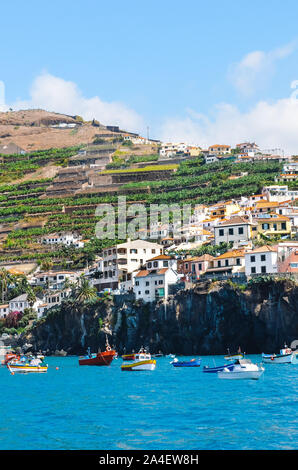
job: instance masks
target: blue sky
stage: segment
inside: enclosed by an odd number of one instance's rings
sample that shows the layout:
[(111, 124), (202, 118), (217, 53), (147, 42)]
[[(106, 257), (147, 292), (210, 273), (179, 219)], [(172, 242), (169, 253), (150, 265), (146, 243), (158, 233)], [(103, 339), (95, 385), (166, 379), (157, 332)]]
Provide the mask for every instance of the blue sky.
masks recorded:
[[(103, 122), (108, 119), (123, 125), (126, 118), (128, 128), (136, 127), (144, 135), (148, 126), (153, 137), (191, 140), (195, 143), (208, 144), (213, 135), (215, 140), (226, 136), (227, 140), (233, 140), (233, 132), (224, 127), (225, 117), (230, 120), (232, 128), (241, 121), (241, 129), (235, 130), (235, 138), (263, 139), (263, 135), (250, 122), (255, 120), (259, 102), (269, 105), (266, 116), (279, 114), (281, 106), (291, 93), (290, 84), (298, 78), (298, 34), (297, 29), (298, 3), (293, 0), (276, 1), (270, 0), (243, 2), (232, 0), (206, 2), (201, 0), (180, 2), (173, 0), (142, 2), (135, 0), (107, 2), (97, 0), (50, 2), (46, 4), (39, 1), (22, 2), (17, 0), (12, 3), (5, 2), (1, 9), (0, 49), (1, 53), (0, 79), (6, 84), (6, 102), (15, 108), (27, 105), (33, 107), (51, 107), (51, 99), (44, 88), (51, 88), (50, 76), (54, 90), (59, 78), (65, 86), (71, 82), (76, 85), (74, 104), (67, 102), (65, 112), (83, 114), (92, 113)], [(284, 130), (273, 140), (272, 145), (281, 145), (292, 150), (296, 145), (294, 127), (290, 136)], [(289, 111), (282, 106), (286, 119), (281, 128), (285, 129), (291, 119), (296, 117), (296, 106)], [(264, 145), (270, 144), (270, 134), (276, 135), (276, 120), (272, 128), (264, 129)], [(63, 107), (63, 95), (52, 101)], [(47, 76), (47, 80), (35, 82), (41, 76)], [(91, 102), (96, 96), (100, 101)], [(234, 111), (231, 121), (231, 106)], [(85, 100), (82, 105), (79, 96)], [(264, 120), (264, 108), (261, 114)]]

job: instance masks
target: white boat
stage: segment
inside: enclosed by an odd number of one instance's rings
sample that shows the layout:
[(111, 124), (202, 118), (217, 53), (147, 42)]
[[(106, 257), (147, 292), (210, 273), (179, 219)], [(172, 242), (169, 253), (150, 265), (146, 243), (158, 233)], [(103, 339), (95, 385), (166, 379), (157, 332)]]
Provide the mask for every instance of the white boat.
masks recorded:
[(232, 368), (225, 368), (221, 371), (217, 372), (218, 378), (223, 379), (252, 379), (256, 380), (260, 378), (264, 371), (264, 367), (254, 364), (248, 359), (240, 359), (235, 362)]
[(294, 364), (298, 364), (298, 349), (297, 351), (293, 351), (292, 356), (292, 358), (291, 363)]
[(47, 372), (48, 366), (48, 365), (43, 363), (40, 359), (36, 358), (28, 358), (24, 357), (19, 360), (12, 360), (7, 363), (7, 366), (12, 375), (14, 375), (14, 373), (27, 373), (31, 372), (36, 373), (43, 373)]
[(292, 363), (293, 352), (291, 348), (289, 348), (285, 345), (283, 349), (280, 350), (279, 354), (266, 354), (262, 353), (262, 361), (265, 363), (275, 363), (277, 364)]
[(128, 364), (124, 364), (121, 366), (121, 370), (124, 371), (142, 371), (151, 370), (149, 371), (155, 370), (156, 366), (156, 360), (150, 359), (144, 360), (138, 360)]

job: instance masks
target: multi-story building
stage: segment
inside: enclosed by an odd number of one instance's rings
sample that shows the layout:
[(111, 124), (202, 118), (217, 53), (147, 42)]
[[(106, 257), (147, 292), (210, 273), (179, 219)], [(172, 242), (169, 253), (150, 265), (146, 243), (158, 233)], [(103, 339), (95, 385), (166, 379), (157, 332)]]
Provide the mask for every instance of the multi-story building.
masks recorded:
[(253, 218), (254, 227), (257, 231), (253, 231), (253, 238), (260, 238), (260, 235), (263, 235), (267, 237), (286, 236), (291, 236), (291, 220), (289, 217), (281, 215), (274, 213), (268, 213), (264, 214), (259, 214)]
[(150, 302), (161, 299), (167, 299), (169, 294), (169, 286), (177, 283), (180, 277), (177, 271), (177, 263), (175, 259), (166, 255), (159, 255), (147, 261), (145, 267), (135, 274), (133, 290), (137, 301), (141, 299), (146, 302)]
[(132, 287), (132, 273), (140, 268), (146, 261), (154, 256), (161, 255), (163, 252), (163, 246), (156, 243), (150, 242), (143, 240), (132, 240), (128, 239), (126, 243), (119, 244), (109, 248), (104, 249), (102, 254), (103, 262), (103, 276), (99, 281), (97, 288), (101, 289), (108, 288), (115, 289), (119, 288), (118, 283), (121, 283), (122, 290), (126, 290)]
[(225, 145), (215, 144), (216, 145), (209, 146), (208, 151), (211, 154), (227, 154), (231, 152), (231, 148), (229, 145)]
[(214, 227), (214, 242), (216, 246), (223, 242), (228, 243), (232, 242), (234, 244), (246, 244), (252, 237), (252, 229), (253, 223), (249, 221), (249, 220), (239, 216), (234, 216), (227, 220), (220, 223)]
[(278, 270), (278, 256), (277, 247), (266, 245), (245, 253), (245, 272), (247, 276), (250, 276), (256, 274), (276, 273)]
[(206, 271), (207, 276), (209, 274), (215, 275), (218, 274), (223, 275), (236, 274), (240, 275), (245, 273), (245, 257), (244, 259), (245, 249), (236, 249), (234, 250), (230, 250), (223, 254), (213, 258), (210, 263), (211, 265)]

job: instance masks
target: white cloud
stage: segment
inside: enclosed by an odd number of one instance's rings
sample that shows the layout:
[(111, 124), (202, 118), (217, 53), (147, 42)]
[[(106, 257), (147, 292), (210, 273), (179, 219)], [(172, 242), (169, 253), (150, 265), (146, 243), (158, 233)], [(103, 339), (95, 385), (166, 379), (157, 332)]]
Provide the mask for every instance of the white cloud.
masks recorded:
[(72, 115), (80, 115), (86, 120), (90, 120), (94, 118), (106, 125), (118, 125), (122, 128), (129, 130), (140, 131), (144, 129), (144, 123), (142, 117), (124, 104), (119, 102), (106, 102), (102, 100), (97, 96), (89, 98), (84, 97), (75, 83), (52, 75), (48, 73), (41, 73), (34, 81), (30, 91), (31, 100), (27, 101), (18, 101), (12, 105), (13, 109), (40, 108), (61, 113)]
[(215, 107), (212, 119), (205, 115), (197, 114), (193, 112), (184, 118), (168, 118), (163, 125), (161, 135), (162, 140), (186, 142), (190, 144), (197, 144), (204, 148), (216, 143), (221, 144), (229, 144), (233, 146), (242, 141), (255, 141), (261, 148), (266, 149), (280, 148), (284, 149), (286, 153), (298, 154), (298, 99), (293, 95), (292, 97), (281, 99), (271, 103), (260, 101), (247, 112), (242, 112), (236, 107), (232, 105), (224, 103), (220, 104)]
[(246, 54), (240, 62), (232, 65), (229, 70), (228, 77), (231, 82), (237, 90), (238, 92), (247, 97), (251, 96), (257, 90), (265, 86), (267, 82), (274, 74), (276, 62), (287, 57), (294, 52), (297, 47), (297, 41), (293, 41), (293, 42), (268, 52), (260, 51), (254, 51)]

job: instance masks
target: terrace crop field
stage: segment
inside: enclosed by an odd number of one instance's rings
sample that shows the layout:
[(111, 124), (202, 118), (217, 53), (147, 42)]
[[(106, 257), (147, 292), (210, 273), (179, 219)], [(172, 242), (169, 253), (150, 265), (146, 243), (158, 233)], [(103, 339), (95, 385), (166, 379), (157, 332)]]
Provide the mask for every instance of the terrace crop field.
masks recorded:
[[(280, 173), (281, 163), (242, 163), (236, 164), (227, 161), (206, 165), (200, 157), (178, 164), (159, 165), (149, 164), (141, 168), (131, 168), (120, 170), (105, 170), (103, 174), (126, 173), (173, 170), (165, 180), (131, 182), (122, 186), (118, 191), (107, 192), (99, 188), (90, 194), (84, 192), (65, 197), (49, 197), (45, 191), (52, 183), (52, 178), (29, 179), (37, 169), (48, 163), (60, 166), (67, 166), (69, 158), (77, 153), (78, 148), (73, 147), (62, 149), (52, 149), (24, 155), (3, 156), (0, 165), (0, 243), (0, 262), (16, 260), (41, 260), (45, 258), (51, 258), (66, 266), (78, 266), (104, 246), (108, 246), (116, 242), (109, 240), (99, 241), (94, 238), (95, 226), (99, 219), (94, 213), (98, 204), (107, 203), (117, 205), (119, 195), (126, 195), (128, 205), (137, 202), (142, 202), (149, 208), (149, 204), (169, 204), (173, 203), (210, 204), (223, 200), (259, 193), (264, 184), (273, 184), (276, 176)], [(74, 249), (48, 246), (40, 244), (40, 236), (60, 231), (75, 231), (80, 233), (84, 239), (90, 240), (83, 249)], [(13, 181), (26, 172), (27, 180), (15, 185)], [(296, 183), (290, 183), (294, 188)], [(229, 178), (236, 175), (235, 179)]]

